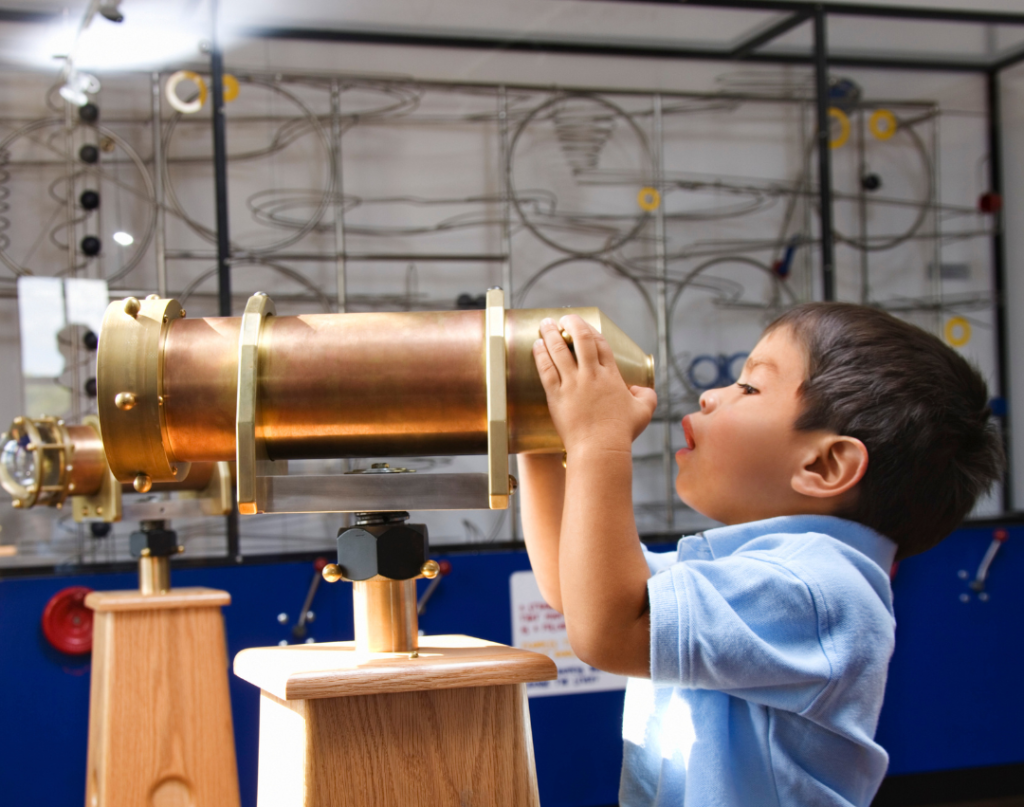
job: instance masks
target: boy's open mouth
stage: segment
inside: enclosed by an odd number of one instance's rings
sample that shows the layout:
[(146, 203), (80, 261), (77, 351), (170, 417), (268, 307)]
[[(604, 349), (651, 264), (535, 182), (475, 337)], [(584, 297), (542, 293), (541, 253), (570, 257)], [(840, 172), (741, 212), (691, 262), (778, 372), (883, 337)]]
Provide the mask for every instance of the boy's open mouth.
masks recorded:
[(687, 444), (687, 449), (691, 450), (695, 449), (696, 445), (692, 427), (689, 416), (689, 414), (682, 419), (682, 426)]

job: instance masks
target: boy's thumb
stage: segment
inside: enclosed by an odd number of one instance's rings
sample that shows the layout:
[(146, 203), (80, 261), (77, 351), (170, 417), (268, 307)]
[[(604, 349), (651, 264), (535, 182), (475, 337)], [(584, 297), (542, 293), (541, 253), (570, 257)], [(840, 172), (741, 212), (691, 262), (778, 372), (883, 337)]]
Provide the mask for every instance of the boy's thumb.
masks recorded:
[(635, 385), (630, 387), (631, 394), (639, 401), (645, 404), (653, 415), (657, 403), (657, 393), (652, 389)]

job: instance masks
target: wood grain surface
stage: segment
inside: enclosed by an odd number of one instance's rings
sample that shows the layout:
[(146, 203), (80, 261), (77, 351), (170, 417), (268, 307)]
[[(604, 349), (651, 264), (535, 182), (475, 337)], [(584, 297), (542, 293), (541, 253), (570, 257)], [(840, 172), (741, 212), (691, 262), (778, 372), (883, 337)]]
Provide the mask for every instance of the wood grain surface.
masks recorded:
[(86, 602), (95, 609), (86, 793), (87, 807), (239, 807), (239, 794), (227, 675), (227, 656), (220, 607), (201, 607), (196, 598), (226, 603), (228, 594), (203, 589), (186, 605), (169, 606), (153, 596), (144, 599), (153, 606), (143, 611), (136, 605), (108, 609)]
[(550, 658), (536, 653), (465, 636), (420, 637), (418, 656), (412, 659), (408, 654), (361, 654), (356, 652), (354, 642), (344, 642), (247, 649), (235, 656), (234, 674), (283, 700), (309, 699), (515, 684), (556, 679), (558, 670)]
[(229, 605), (231, 601), (230, 593), (224, 591), (199, 587), (188, 588), (173, 588), (168, 593), (144, 595), (137, 590), (107, 591), (95, 591), (86, 596), (85, 605), (95, 611), (122, 611), (211, 607)]
[(287, 701), (262, 692), (258, 807), (540, 807), (524, 684), (513, 684)]

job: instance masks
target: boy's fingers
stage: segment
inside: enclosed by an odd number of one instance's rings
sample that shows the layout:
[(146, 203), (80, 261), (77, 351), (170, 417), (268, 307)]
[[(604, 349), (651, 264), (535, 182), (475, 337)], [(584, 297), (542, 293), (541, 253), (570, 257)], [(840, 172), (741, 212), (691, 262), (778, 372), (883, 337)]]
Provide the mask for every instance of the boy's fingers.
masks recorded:
[(595, 341), (597, 348), (599, 361), (603, 366), (610, 367), (616, 365), (614, 353), (610, 345), (602, 334), (595, 332)]
[(629, 388), (634, 397), (646, 406), (652, 416), (657, 406), (657, 393), (652, 389), (635, 385)]
[(554, 321), (546, 317), (541, 323), (540, 328), (541, 336), (550, 358), (558, 372), (561, 379), (565, 379), (569, 374), (577, 369), (576, 359), (566, 343)]
[(542, 339), (537, 339), (534, 344), (533, 349), (534, 360), (537, 367), (541, 382), (546, 391), (550, 388), (556, 388), (560, 382), (560, 375), (557, 368), (552, 361), (545, 343)]
[(559, 320), (559, 325), (572, 337), (576, 360), (580, 367), (591, 368), (599, 364), (598, 349), (595, 337), (595, 332), (590, 325), (577, 315), (566, 315)]

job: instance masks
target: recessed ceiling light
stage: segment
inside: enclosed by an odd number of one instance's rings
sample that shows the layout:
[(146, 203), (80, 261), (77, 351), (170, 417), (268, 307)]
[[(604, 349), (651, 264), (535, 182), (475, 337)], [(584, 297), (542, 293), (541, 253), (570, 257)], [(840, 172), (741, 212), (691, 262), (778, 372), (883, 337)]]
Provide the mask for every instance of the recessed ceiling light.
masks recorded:
[(131, 245), (135, 241), (132, 235), (123, 231), (118, 231), (113, 234), (114, 241), (120, 245), (126, 247)]

